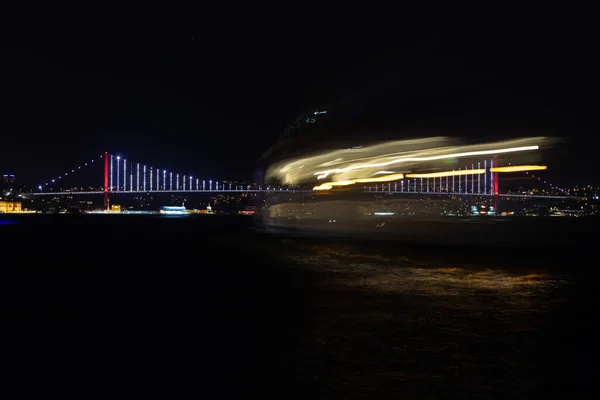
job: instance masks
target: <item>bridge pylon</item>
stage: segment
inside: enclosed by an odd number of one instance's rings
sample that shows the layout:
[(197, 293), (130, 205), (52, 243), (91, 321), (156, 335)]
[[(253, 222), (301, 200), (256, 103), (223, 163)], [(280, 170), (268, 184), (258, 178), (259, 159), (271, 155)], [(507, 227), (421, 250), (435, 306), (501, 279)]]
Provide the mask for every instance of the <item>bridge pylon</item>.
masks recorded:
[[(499, 189), (499, 176), (498, 172), (491, 172), (491, 189), (493, 197), (492, 205), (494, 208), (494, 212), (498, 212)], [(499, 167), (501, 162), (501, 161), (497, 155), (493, 157), (493, 167)]]
[(105, 210), (109, 210), (110, 206), (109, 202), (109, 155), (106, 151), (104, 154), (104, 189), (103, 187), (104, 193), (104, 206)]

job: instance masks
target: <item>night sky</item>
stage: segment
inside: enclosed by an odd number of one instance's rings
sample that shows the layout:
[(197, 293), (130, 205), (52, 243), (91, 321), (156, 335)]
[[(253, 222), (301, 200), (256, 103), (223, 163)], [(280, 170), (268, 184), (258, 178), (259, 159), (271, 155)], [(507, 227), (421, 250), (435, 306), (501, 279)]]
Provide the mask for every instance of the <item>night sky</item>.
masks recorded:
[(106, 151), (168, 169), (219, 179), (251, 179), (254, 164), (261, 152), (275, 142), (286, 125), (302, 112), (374, 87), (395, 92), (411, 124), (447, 123), (449, 114), (458, 126), (470, 125), (465, 135), (486, 140), (482, 126), (506, 127), (507, 135), (537, 133), (570, 137), (553, 160), (556, 183), (582, 183), (593, 180), (593, 174), (580, 172), (594, 168), (597, 138), (598, 78), (594, 25), (581, 16), (566, 21), (564, 12), (550, 17), (538, 11), (528, 14), (487, 10), (478, 19), (466, 12), (413, 14), (411, 10), (389, 12), (379, 9), (371, 15), (363, 10), (327, 9), (307, 5), (281, 8), (257, 3), (246, 6), (230, 4), (212, 8), (142, 10), (37, 10), (36, 15), (22, 15), (3, 29), (2, 56), (0, 171), (15, 173), (25, 183), (32, 185)]

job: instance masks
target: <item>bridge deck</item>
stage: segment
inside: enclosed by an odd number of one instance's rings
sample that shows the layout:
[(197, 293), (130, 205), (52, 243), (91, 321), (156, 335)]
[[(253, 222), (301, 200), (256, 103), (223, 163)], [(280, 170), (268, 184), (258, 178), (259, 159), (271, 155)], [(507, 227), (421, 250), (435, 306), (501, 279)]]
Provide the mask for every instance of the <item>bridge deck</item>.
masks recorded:
[[(312, 190), (278, 189), (254, 189), (238, 190), (232, 189), (230, 190), (173, 190), (129, 191), (110, 191), (108, 195), (123, 194), (158, 193), (253, 193), (282, 193), (286, 192), (293, 193), (320, 193)], [(427, 192), (375, 191), (364, 190), (363, 193), (397, 195), (425, 195), (448, 196), (467, 196), (494, 197), (494, 194), (470, 193)], [(586, 200), (585, 197), (548, 195), (539, 195), (517, 194), (502, 193), (497, 196), (505, 198), (536, 198), (559, 199)], [(100, 190), (98, 191), (73, 191), (51, 192), (34, 192), (30, 195), (39, 196), (82, 195), (100, 195), (106, 193)]]

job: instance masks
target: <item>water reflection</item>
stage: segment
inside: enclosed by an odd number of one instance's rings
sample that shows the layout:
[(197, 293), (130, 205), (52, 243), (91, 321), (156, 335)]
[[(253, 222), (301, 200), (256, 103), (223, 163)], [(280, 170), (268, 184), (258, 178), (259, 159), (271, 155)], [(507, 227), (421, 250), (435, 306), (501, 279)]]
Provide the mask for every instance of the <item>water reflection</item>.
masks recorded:
[(459, 265), (430, 249), (431, 254), (425, 257), (374, 255), (350, 245), (339, 246), (330, 244), (304, 245), (296, 243), (299, 253), (289, 257), (292, 266), (313, 276), (318, 289), (314, 295), (314, 309), (295, 358), (290, 360), (290, 367), (297, 371), (304, 365), (323, 365), (322, 371), (314, 366), (314, 375), (306, 378), (305, 383), (315, 390), (326, 387), (325, 393), (330, 397), (348, 398), (354, 396), (369, 398), (381, 398), (382, 393), (399, 398), (446, 398), (449, 393), (465, 399), (475, 392), (481, 398), (527, 398), (537, 393), (541, 381), (540, 366), (544, 364), (546, 351), (540, 341), (542, 328), (564, 304), (567, 298), (569, 279), (543, 270), (519, 269), (507, 262), (504, 267), (482, 261)]
[[(565, 278), (542, 272), (518, 271), (486, 268), (485, 265), (464, 267), (431, 267), (407, 257), (400, 257), (393, 260), (382, 256), (351, 254), (341, 256), (339, 251), (329, 251), (328, 254), (297, 256), (292, 257), (295, 264), (304, 268), (314, 269), (324, 273), (335, 273), (335, 283), (350, 287), (380, 291), (422, 295), (447, 295), (454, 296), (475, 294), (480, 295), (485, 291), (494, 294), (521, 296), (531, 296), (547, 292), (565, 283)], [(355, 259), (362, 259), (358, 263)]]

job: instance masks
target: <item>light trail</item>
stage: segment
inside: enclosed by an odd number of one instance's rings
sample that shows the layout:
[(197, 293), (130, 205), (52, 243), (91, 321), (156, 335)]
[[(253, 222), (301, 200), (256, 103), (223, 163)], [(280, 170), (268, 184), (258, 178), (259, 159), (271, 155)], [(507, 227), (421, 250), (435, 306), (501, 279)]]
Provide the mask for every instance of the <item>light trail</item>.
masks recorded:
[(504, 173), (509, 172), (521, 172), (539, 170), (546, 170), (548, 166), (536, 165), (523, 165), (519, 166), (512, 166), (496, 167), (490, 168), (490, 172)]
[(284, 184), (298, 185), (308, 183), (330, 182), (371, 178), (377, 175), (388, 175), (452, 170), (463, 166), (464, 160), (470, 158), (468, 162), (474, 169), (488, 168), (490, 164), (478, 166), (475, 162), (484, 161), (476, 157), (483, 158), (496, 155), (502, 155), (504, 163), (529, 165), (538, 162), (540, 146), (548, 147), (552, 140), (545, 137), (524, 138), (499, 142), (463, 145), (456, 139), (444, 137), (435, 137), (416, 140), (391, 141), (358, 148), (347, 148), (317, 152), (301, 157), (281, 161), (270, 166), (265, 173), (265, 179), (275, 179)]
[(391, 175), (386, 175), (381, 177), (369, 178), (362, 178), (354, 179), (353, 181), (357, 183), (368, 183), (385, 182), (389, 182), (403, 179), (404, 178), (404, 174), (389, 174)]
[(386, 162), (361, 164), (347, 167), (315, 172), (313, 175), (317, 175), (317, 179), (322, 179), (333, 173), (340, 173), (368, 168), (382, 167), (400, 163), (411, 162), (423, 162), (474, 156), (492, 155), (524, 151), (538, 150), (539, 146), (527, 146), (489, 150), (476, 151), (457, 153), (452, 153), (438, 156), (420, 157), (403, 157), (392, 160)]
[(319, 191), (328, 190), (332, 189), (335, 186), (346, 186), (351, 185), (357, 183), (365, 183), (388, 182), (400, 180), (404, 178), (404, 174), (391, 174), (386, 176), (371, 178), (361, 178), (352, 180), (348, 180), (324, 183), (320, 185), (313, 187), (313, 190)]
[(471, 170), (466, 170), (446, 171), (442, 172), (426, 173), (406, 174), (406, 178), (431, 178), (442, 177), (459, 176), (481, 174), (483, 174), (487, 171), (484, 169), (475, 169)]

